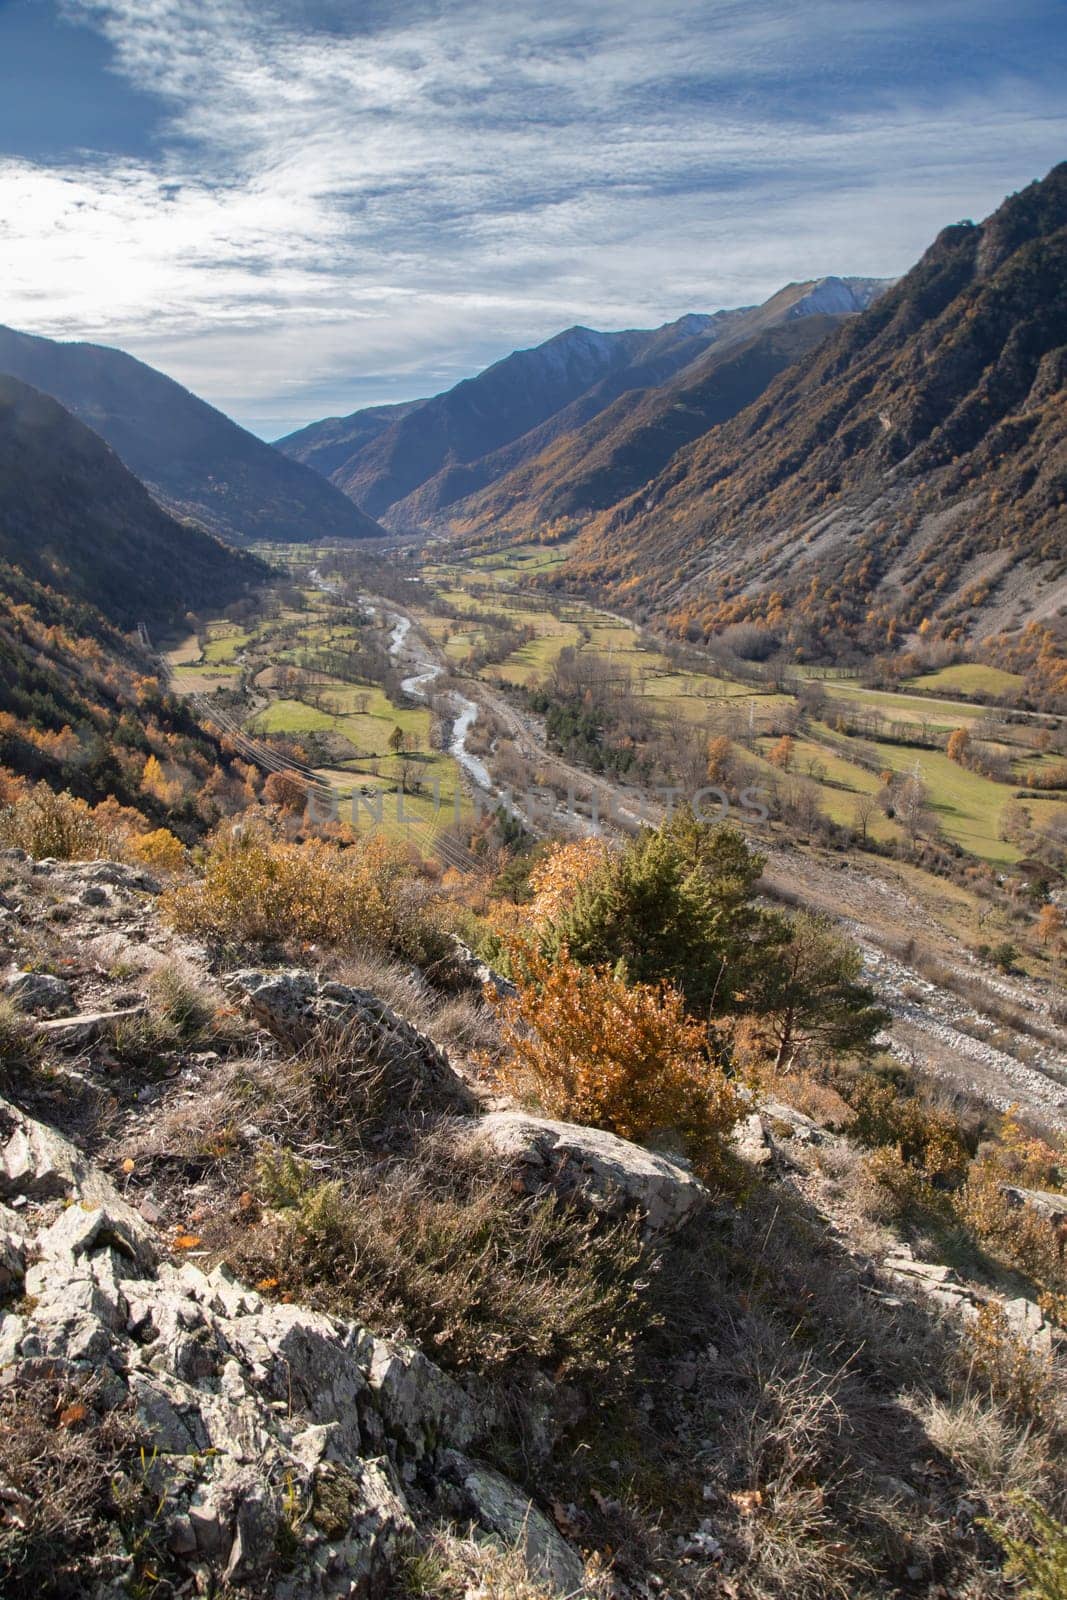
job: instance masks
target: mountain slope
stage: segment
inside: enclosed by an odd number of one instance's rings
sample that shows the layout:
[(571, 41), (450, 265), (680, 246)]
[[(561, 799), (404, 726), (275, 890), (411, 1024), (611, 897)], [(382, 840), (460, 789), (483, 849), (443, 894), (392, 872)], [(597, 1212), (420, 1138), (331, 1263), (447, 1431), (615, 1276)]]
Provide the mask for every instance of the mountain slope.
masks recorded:
[(603, 514), (581, 534), (560, 578), (650, 614), (667, 615), (676, 629), (699, 638), (734, 620), (757, 621), (800, 654), (839, 654), (853, 647), (880, 648), (925, 622), (951, 637), (986, 633), (1054, 612), (1067, 598), (1067, 163), (1009, 200), (982, 225), (961, 224), (946, 229), (916, 267), (871, 307), (781, 376), (739, 416), (679, 451), (659, 475), (613, 513)]
[[(553, 435), (554, 419), (577, 403), (581, 408), (578, 421), (595, 414), (627, 387), (661, 382), (696, 356), (716, 337), (720, 324), (736, 314), (728, 312), (715, 317), (692, 315), (658, 329), (602, 333), (583, 327), (570, 328), (535, 348), (516, 351), (476, 376), (427, 401), (374, 436), (331, 473), (332, 480), (367, 510), (397, 526), (411, 521), (400, 503), (421, 490), (436, 509), (488, 482), (477, 464), (499, 450), (515, 450), (491, 471), (501, 472), (542, 447)], [(308, 451), (321, 441), (328, 444), (334, 427), (330, 422), (314, 425), (277, 444), (309, 460)], [(342, 421), (360, 429), (368, 413), (357, 413)]]
[(108, 442), (128, 468), (175, 514), (194, 519), (234, 544), (256, 539), (306, 541), (332, 537), (359, 538), (380, 535), (381, 529), (319, 475), (280, 454), (166, 376), (121, 351), (84, 343), (62, 343), (0, 327), (0, 373), (7, 373), (53, 397)]
[[(670, 385), (709, 355), (791, 318), (859, 310), (884, 286), (877, 280), (831, 280), (789, 286), (765, 306), (689, 315), (658, 328), (606, 334), (575, 327), (532, 349), (517, 351), (477, 376), (381, 425), (385, 407), (315, 424), (278, 442), (280, 448), (322, 471), (369, 511), (396, 530), (423, 527), (445, 518), (496, 517), (500, 506), (525, 502), (524, 477), (530, 463), (544, 455), (544, 472), (551, 480), (561, 437), (576, 434), (618, 406), (622, 417), (627, 400)], [(354, 445), (348, 459), (339, 459), (348, 438)], [(491, 487), (503, 479), (507, 484), (498, 498)], [(485, 491), (484, 508), (474, 499)]]
[(292, 459), (310, 467), (324, 477), (331, 477), (362, 449), (390, 427), (426, 403), (420, 400), (367, 408), (345, 416), (330, 417), (313, 423), (274, 442), (274, 447)]
[(502, 475), (483, 493), (452, 509), (452, 520), (465, 531), (526, 532), (616, 504), (656, 474), (679, 448), (737, 413), (759, 395), (775, 375), (823, 339), (842, 317), (860, 311), (887, 287), (885, 280), (825, 280), (789, 285), (763, 305), (734, 313), (713, 344), (668, 380), (652, 388), (632, 388), (590, 420), (569, 417), (546, 448)]
[(131, 628), (140, 620), (160, 619), (202, 604), (225, 604), (241, 595), (268, 570), (257, 560), (232, 550), (198, 528), (181, 525), (171, 518), (101, 439), (54, 400), (11, 377), (0, 377), (0, 558), (36, 583), (49, 586), (72, 602), (88, 602), (121, 628)]

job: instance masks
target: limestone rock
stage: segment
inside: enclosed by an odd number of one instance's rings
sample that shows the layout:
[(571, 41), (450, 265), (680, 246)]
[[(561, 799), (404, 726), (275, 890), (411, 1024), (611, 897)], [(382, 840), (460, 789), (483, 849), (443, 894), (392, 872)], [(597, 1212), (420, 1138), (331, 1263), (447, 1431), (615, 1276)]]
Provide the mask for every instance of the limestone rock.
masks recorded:
[(465, 1136), (486, 1144), (509, 1163), (530, 1193), (548, 1185), (560, 1192), (580, 1196), (596, 1210), (615, 1216), (635, 1207), (644, 1214), (646, 1236), (653, 1237), (674, 1232), (705, 1204), (708, 1192), (685, 1163), (655, 1153), (603, 1131), (532, 1116), (521, 1112), (492, 1112), (466, 1127)]
[(1067, 1194), (1029, 1189), (1012, 1185), (1002, 1185), (1002, 1192), (1012, 1204), (1032, 1210), (1038, 1215), (1067, 1229)]
[(395, 1077), (404, 1082), (411, 1102), (431, 1100), (456, 1110), (473, 1108), (473, 1099), (442, 1050), (371, 991), (320, 979), (304, 970), (260, 971), (246, 969), (233, 974), (230, 985), (243, 996), (254, 1019), (289, 1049), (299, 1049), (322, 1030), (337, 1031), (359, 1052), (384, 1064)]
[(73, 1009), (73, 998), (70, 986), (66, 981), (53, 975), (41, 972), (20, 972), (4, 984), (4, 993), (18, 1011), (32, 1014), (52, 1016), (69, 1014)]
[(460, 1496), (459, 1513), (465, 1513), (508, 1546), (515, 1545), (523, 1549), (527, 1569), (531, 1577), (545, 1583), (559, 1596), (573, 1596), (583, 1591), (584, 1565), (582, 1559), (525, 1493), (490, 1467), (456, 1455), (450, 1458), (448, 1474)]
[[(18, 1312), (0, 1307), (0, 1383), (92, 1379), (95, 1405), (131, 1415), (159, 1496), (158, 1530), (190, 1591), (278, 1596), (285, 1600), (381, 1600), (397, 1591), (399, 1561), (417, 1534), (405, 1484), (432, 1498), (449, 1461), (489, 1429), (485, 1408), (416, 1348), (377, 1339), (361, 1327), (296, 1305), (269, 1302), (222, 1266), (205, 1273), (193, 1260), (167, 1261), (151, 1228), (69, 1141), (0, 1101), (0, 1191), (20, 1209), (0, 1205), (0, 1282), (26, 1286)], [(473, 1466), (463, 1504), (479, 1503), (486, 1527), (519, 1531), (525, 1518), (535, 1570), (581, 1578), (581, 1564), (515, 1485)], [(275, 1566), (279, 1547), (287, 1553), (283, 1571)]]

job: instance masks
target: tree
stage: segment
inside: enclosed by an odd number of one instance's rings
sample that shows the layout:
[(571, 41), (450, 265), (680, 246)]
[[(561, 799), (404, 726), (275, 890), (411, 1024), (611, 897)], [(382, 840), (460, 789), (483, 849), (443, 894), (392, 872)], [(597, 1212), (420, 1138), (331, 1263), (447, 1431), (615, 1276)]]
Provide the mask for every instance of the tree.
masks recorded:
[(776, 1050), (776, 1067), (787, 1070), (803, 1054), (816, 1047), (832, 1054), (865, 1054), (871, 1047), (875, 1037), (890, 1021), (889, 1013), (878, 1006), (875, 992), (861, 982), (862, 958), (858, 949), (836, 932), (828, 917), (803, 912), (792, 920), (789, 941), (779, 948), (763, 970), (756, 1009)]
[(1063, 910), (1057, 905), (1050, 902), (1042, 907), (1036, 922), (1036, 933), (1043, 946), (1047, 947), (1052, 940), (1060, 938), (1065, 926), (1065, 919)]
[(306, 792), (304, 786), (292, 772), (275, 771), (268, 776), (263, 786), (263, 798), (268, 803), (277, 806), (284, 811), (293, 812), (303, 811), (306, 803)]
[(389, 736), (388, 743), (390, 749), (394, 755), (398, 755), (403, 751), (405, 744), (405, 734), (403, 729), (398, 725), (396, 725)]
[(729, 781), (732, 774), (733, 762), (733, 747), (730, 739), (724, 734), (710, 740), (707, 748), (706, 771), (708, 780), (714, 785), (721, 785)]
[(788, 771), (792, 762), (794, 750), (794, 740), (789, 734), (783, 734), (769, 752), (768, 759), (773, 765), (784, 771)]
[(965, 767), (969, 757), (971, 740), (969, 730), (963, 727), (958, 727), (949, 736), (946, 747), (946, 753), (949, 759)]
[(879, 809), (877, 797), (872, 794), (860, 794), (857, 798), (854, 805), (854, 814), (856, 825), (860, 831), (862, 841), (866, 844), (868, 837), (868, 829)]
[(929, 802), (929, 791), (921, 779), (913, 773), (895, 791), (893, 804), (894, 812), (910, 838), (914, 840), (920, 832), (932, 830), (934, 821)]
[(624, 970), (632, 982), (671, 982), (681, 991), (691, 1012), (699, 1016), (739, 1009), (753, 989), (760, 966), (789, 932), (782, 918), (758, 908), (753, 900), (765, 858), (751, 851), (739, 831), (731, 826), (701, 824), (687, 808), (655, 830), (645, 829), (581, 881), (576, 882), (569, 904), (540, 932), (544, 952), (557, 953), (565, 947), (580, 963)]

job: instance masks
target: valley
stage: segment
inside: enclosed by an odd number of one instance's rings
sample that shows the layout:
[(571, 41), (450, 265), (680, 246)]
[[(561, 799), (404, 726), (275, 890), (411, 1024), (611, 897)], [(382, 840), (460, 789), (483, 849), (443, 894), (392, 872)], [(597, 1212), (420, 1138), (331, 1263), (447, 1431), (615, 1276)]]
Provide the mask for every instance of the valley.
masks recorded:
[[(1029, 934), (1034, 916), (1017, 870), (1027, 853), (1044, 847), (1051, 874), (1060, 870), (1067, 791), (1023, 802), (1016, 797), (1044, 770), (1056, 771), (1065, 744), (1058, 719), (947, 697), (952, 692), (1013, 695), (1018, 685), (1009, 673), (940, 669), (891, 690), (873, 688), (852, 674), (797, 672), (755, 682), (585, 602), (559, 600), (529, 584), (563, 559), (559, 549), (531, 544), (489, 556), (397, 549), (406, 588), (404, 599), (378, 596), (336, 546), (288, 552), (301, 606), (260, 618), (205, 623), (199, 649), (189, 640), (170, 652), (177, 689), (218, 695), (253, 738), (286, 742), (336, 793), (341, 817), (361, 831), (380, 831), (458, 872), (485, 870), (486, 827), (502, 804), (527, 838), (629, 833), (700, 791), (711, 815), (728, 815), (767, 857), (763, 883), (771, 899), (833, 916), (864, 951), (866, 972), (894, 1014), (892, 1049), (944, 1091), (1006, 1110), (1016, 1103), (1035, 1127), (1067, 1130), (1067, 1055), (1061, 964)], [(986, 738), (1002, 767), (997, 781), (948, 759), (943, 747), (958, 728)], [(577, 693), (595, 712), (579, 738), (558, 717)], [(893, 787), (922, 786), (920, 816), (908, 812)], [(1000, 973), (990, 954), (1003, 946), (1012, 952)]]

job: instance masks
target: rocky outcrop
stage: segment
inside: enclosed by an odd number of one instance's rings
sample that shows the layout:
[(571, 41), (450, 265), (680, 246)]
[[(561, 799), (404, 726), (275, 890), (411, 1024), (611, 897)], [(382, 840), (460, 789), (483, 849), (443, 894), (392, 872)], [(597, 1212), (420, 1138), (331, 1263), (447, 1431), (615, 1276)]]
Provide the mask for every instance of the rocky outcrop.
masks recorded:
[(1010, 1300), (962, 1282), (948, 1265), (916, 1259), (908, 1244), (898, 1244), (882, 1264), (896, 1285), (923, 1296), (943, 1309), (954, 1313), (966, 1322), (974, 1320), (983, 1305), (998, 1307), (1007, 1330), (1013, 1337), (1039, 1354), (1046, 1355), (1052, 1351), (1055, 1331), (1038, 1305), (1022, 1296)]
[(65, 980), (44, 972), (25, 971), (17, 973), (4, 984), (3, 993), (15, 1009), (28, 1014), (52, 1017), (69, 1014), (73, 1009), (73, 998), (70, 986)]
[(404, 1080), (408, 1100), (466, 1112), (474, 1107), (473, 1096), (450, 1065), (447, 1055), (429, 1038), (370, 991), (319, 978), (304, 970), (261, 971), (246, 969), (233, 974), (229, 986), (243, 998), (252, 1018), (289, 1050), (299, 1050), (319, 1035), (337, 1035), (367, 1059), (386, 1062), (392, 1077)]
[(418, 1350), (374, 1337), (363, 1328), (290, 1304), (272, 1303), (225, 1269), (170, 1255), (151, 1228), (67, 1140), (0, 1101), (0, 1286), (0, 1385), (91, 1384), (91, 1405), (100, 1413), (130, 1413), (141, 1443), (167, 1561), (195, 1587), (286, 1600), (369, 1600), (395, 1592), (398, 1563), (416, 1536), (422, 1506), (448, 1504), (460, 1489), (469, 1515), (489, 1533), (524, 1533), (531, 1569), (568, 1594), (581, 1590), (582, 1561), (518, 1488), (470, 1456), (490, 1424), (484, 1407)]
[(682, 1160), (659, 1155), (601, 1130), (539, 1118), (521, 1112), (501, 1111), (489, 1113), (464, 1130), (463, 1136), (488, 1146), (512, 1166), (517, 1179), (529, 1193), (548, 1187), (583, 1200), (604, 1215), (619, 1215), (636, 1209), (642, 1214), (647, 1238), (673, 1233), (707, 1203), (707, 1190)]

